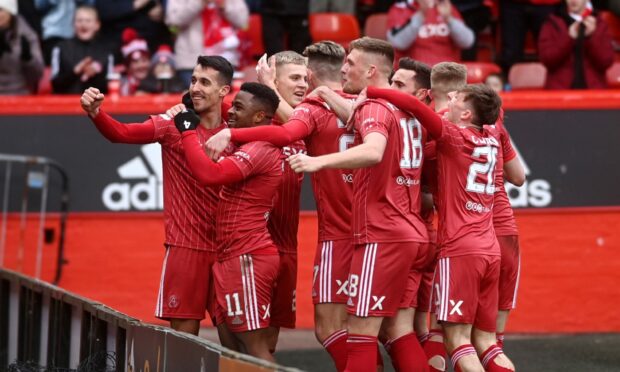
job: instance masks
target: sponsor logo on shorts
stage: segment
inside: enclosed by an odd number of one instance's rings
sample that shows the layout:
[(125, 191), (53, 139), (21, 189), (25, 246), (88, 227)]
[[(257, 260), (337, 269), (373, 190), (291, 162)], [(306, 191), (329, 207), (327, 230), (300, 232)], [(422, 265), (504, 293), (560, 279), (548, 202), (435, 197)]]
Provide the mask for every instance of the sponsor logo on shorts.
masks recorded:
[(353, 183), (353, 174), (342, 174), (343, 181), (346, 183)]
[(176, 308), (179, 306), (179, 302), (177, 297), (175, 296), (177, 295), (170, 295), (169, 297), (168, 304), (169, 308)]
[(347, 302), (347, 306), (354, 306), (354, 304), (351, 297), (349, 297)]
[(467, 201), (465, 207), (468, 210), (473, 211), (479, 213), (487, 213), (491, 211), (491, 209), (479, 203), (478, 203), (471, 201)]

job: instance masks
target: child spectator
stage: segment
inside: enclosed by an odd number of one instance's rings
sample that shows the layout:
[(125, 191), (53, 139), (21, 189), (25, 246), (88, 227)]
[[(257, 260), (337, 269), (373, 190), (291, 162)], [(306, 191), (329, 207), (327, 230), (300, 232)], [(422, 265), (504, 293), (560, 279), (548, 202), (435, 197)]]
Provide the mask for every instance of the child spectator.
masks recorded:
[(98, 37), (100, 26), (97, 11), (93, 6), (83, 5), (77, 8), (74, 18), (74, 28), (75, 36), (68, 40), (61, 41), (52, 51), (51, 72), (53, 93), (62, 94), (79, 94), (89, 87), (95, 87), (107, 94), (107, 84), (106, 75), (113, 62), (113, 49)]
[(151, 69), (149, 74), (140, 84), (137, 89), (137, 93), (181, 93), (189, 87), (177, 76), (175, 67), (174, 56), (169, 45), (162, 45), (154, 55), (151, 60)]

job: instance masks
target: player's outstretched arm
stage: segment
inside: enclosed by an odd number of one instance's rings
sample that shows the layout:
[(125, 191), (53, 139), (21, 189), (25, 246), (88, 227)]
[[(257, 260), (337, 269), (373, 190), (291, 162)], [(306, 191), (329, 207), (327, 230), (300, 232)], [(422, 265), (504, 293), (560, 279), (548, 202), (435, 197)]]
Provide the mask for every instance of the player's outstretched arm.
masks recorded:
[(303, 172), (315, 172), (325, 168), (330, 168), (351, 169), (367, 167), (380, 163), (387, 143), (387, 138), (382, 134), (373, 132), (365, 136), (363, 144), (347, 149), (346, 151), (334, 153), (316, 157), (312, 157), (301, 154), (292, 155), (288, 159), (290, 165), (293, 170), (298, 173)]
[(182, 136), (183, 150), (191, 171), (195, 179), (201, 184), (205, 186), (221, 185), (233, 183), (240, 181), (244, 178), (240, 170), (232, 161), (225, 159), (217, 163), (210, 159), (203, 150), (196, 134), (196, 129), (200, 122), (200, 118), (191, 110), (187, 110), (175, 116), (175, 124)]
[(372, 87), (368, 87), (366, 93), (368, 98), (378, 98), (385, 99), (402, 110), (409, 112), (425, 127), (433, 138), (440, 138), (442, 133), (443, 127), (442, 120), (435, 112), (414, 96), (392, 89), (381, 89)]
[(144, 144), (154, 142), (155, 130), (154, 124), (149, 120), (142, 123), (121, 123), (116, 120), (101, 110), (101, 107), (104, 100), (104, 95), (96, 88), (87, 88), (84, 92), (80, 100), (81, 105), (83, 109), (89, 116), (97, 128), (103, 136), (112, 142), (117, 143)]
[(341, 96), (331, 89), (324, 86), (319, 86), (311, 93), (317, 95), (326, 102), (339, 119), (345, 123), (348, 121), (353, 111), (353, 103)]

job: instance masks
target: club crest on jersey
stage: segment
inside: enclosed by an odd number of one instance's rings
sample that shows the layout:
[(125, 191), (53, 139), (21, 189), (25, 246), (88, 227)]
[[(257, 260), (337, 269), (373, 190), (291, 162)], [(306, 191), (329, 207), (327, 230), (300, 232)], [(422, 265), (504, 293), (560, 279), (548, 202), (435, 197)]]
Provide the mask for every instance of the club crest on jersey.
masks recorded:
[(170, 295), (169, 297), (168, 304), (169, 308), (176, 308), (179, 306), (179, 302), (177, 297), (175, 296), (177, 295)]

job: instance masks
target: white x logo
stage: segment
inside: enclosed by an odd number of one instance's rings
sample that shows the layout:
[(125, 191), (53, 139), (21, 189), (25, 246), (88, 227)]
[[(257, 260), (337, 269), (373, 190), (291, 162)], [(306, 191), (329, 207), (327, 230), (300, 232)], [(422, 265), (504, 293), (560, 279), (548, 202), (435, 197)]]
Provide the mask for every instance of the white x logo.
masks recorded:
[(452, 314), (456, 313), (461, 316), (463, 315), (460, 309), (460, 307), (463, 303), (463, 300), (459, 300), (456, 304), (454, 300), (449, 300), (451, 307), (452, 305), (452, 309), (449, 314), (450, 315), (454, 315)]
[(270, 304), (266, 305), (262, 305), (262, 308), (264, 312), (264, 314), (262, 318), (264, 320), (270, 317)]
[(339, 294), (344, 293), (344, 295), (349, 295), (347, 288), (348, 288), (348, 280), (345, 280), (343, 284), (340, 280), (336, 280), (336, 282), (339, 287), (339, 288), (336, 294), (338, 295)]
[(385, 296), (378, 297), (373, 295), (373, 299), (375, 302), (371, 309), (372, 310), (383, 310), (382, 306), (382, 302), (385, 300)]

